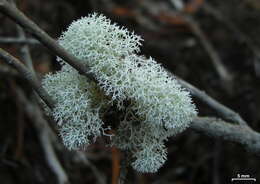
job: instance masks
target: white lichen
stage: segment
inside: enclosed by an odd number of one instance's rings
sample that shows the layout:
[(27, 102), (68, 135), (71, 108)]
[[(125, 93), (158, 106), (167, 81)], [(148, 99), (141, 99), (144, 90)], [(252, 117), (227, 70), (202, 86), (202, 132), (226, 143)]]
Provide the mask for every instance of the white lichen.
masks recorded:
[(170, 130), (167, 130), (161, 126), (155, 124), (140, 122), (133, 119), (128, 121), (126, 120), (122, 121), (118, 127), (115, 135), (112, 140), (112, 145), (113, 145), (125, 151), (131, 152), (133, 161), (131, 165), (137, 171), (146, 173), (149, 172), (157, 172), (158, 170), (163, 164), (166, 160), (167, 152), (165, 148), (164, 143), (171, 134)]
[[(192, 103), (189, 93), (180, 86), (177, 81), (170, 77), (164, 69), (151, 58), (147, 59), (141, 56), (136, 55), (139, 50), (140, 42), (141, 38), (114, 24), (108, 19), (101, 15), (92, 14), (91, 16), (82, 18), (77, 21), (72, 23), (59, 39), (59, 43), (70, 53), (84, 61), (86, 65), (90, 66), (91, 73), (93, 73), (97, 79), (101, 88), (106, 92), (106, 95), (111, 95), (113, 100), (117, 103), (119, 108), (123, 108), (122, 104), (125, 99), (129, 100), (133, 102), (133, 107), (136, 111), (138, 116), (142, 117), (145, 122), (158, 124), (166, 127), (184, 130), (188, 126), (192, 119), (197, 114), (195, 107)], [(68, 64), (65, 68), (73, 70)]]
[[(86, 147), (98, 137), (102, 135), (102, 129), (103, 123), (99, 116), (100, 109), (105, 102), (105, 99), (100, 96), (96, 98), (99, 93), (96, 84), (87, 81), (85, 77), (73, 72), (60, 71), (54, 74), (50, 74), (46, 75), (42, 81), (43, 86), (57, 103), (51, 114), (58, 123), (59, 127), (60, 134), (64, 144), (68, 149), (80, 149)], [(95, 100), (99, 99), (99, 101)]]
[(144, 173), (153, 173), (158, 171), (158, 169), (162, 167), (162, 166), (165, 162), (167, 158), (167, 154), (166, 149), (165, 149), (163, 144), (155, 144), (157, 145), (152, 145), (145, 147), (146, 148), (142, 150), (137, 152), (133, 155), (136, 159), (131, 165), (137, 171)]
[(132, 167), (136, 170), (142, 172), (156, 172), (165, 162), (167, 153), (164, 143), (168, 137), (173, 136), (185, 130), (190, 124), (192, 120), (197, 114), (195, 106), (192, 102), (189, 92), (182, 88), (174, 78), (167, 73), (163, 67), (158, 64), (151, 58), (147, 58), (139, 55), (142, 38), (115, 24), (102, 15), (93, 14), (73, 22), (61, 36), (58, 41), (61, 46), (65, 48), (68, 52), (80, 59), (82, 63), (90, 68), (90, 73), (94, 75), (98, 84), (91, 83), (84, 77), (79, 75), (76, 70), (67, 64), (60, 58), (57, 59), (62, 63), (62, 71), (55, 74), (48, 75), (44, 78), (43, 85), (51, 95), (58, 103), (52, 113), (55, 118), (60, 124), (60, 134), (65, 145), (70, 149), (77, 149), (88, 145), (104, 132), (103, 123), (100, 117), (110, 105), (115, 104), (118, 109), (122, 112), (125, 118), (115, 128), (116, 132), (111, 144), (132, 153)]

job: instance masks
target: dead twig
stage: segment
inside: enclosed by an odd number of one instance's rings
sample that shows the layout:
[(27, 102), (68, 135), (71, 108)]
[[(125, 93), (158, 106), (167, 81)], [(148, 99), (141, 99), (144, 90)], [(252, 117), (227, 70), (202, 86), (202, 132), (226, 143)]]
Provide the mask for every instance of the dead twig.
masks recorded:
[[(172, 0), (171, 3), (175, 6), (177, 10), (171, 9), (164, 3), (160, 2), (158, 3), (149, 2), (149, 3), (145, 1), (142, 3), (143, 8), (144, 8), (149, 11), (150, 14), (154, 17), (158, 17), (164, 20), (169, 23), (175, 24), (179, 24), (188, 26), (191, 31), (199, 40), (201, 44), (210, 58), (215, 69), (220, 78), (223, 82), (225, 89), (231, 90), (233, 77), (223, 63), (221, 58), (212, 44), (209, 40), (197, 21), (190, 15), (184, 10), (186, 8), (178, 8), (179, 5), (175, 4), (179, 1)], [(203, 3), (201, 2), (195, 2), (198, 3)]]
[(243, 120), (239, 114), (235, 112), (231, 109), (225, 106), (219, 102), (208, 95), (203, 91), (199, 89), (187, 82), (178, 77), (176, 77), (180, 84), (189, 91), (190, 91), (191, 94), (199, 99), (206, 104), (212, 108), (223, 118), (230, 121), (235, 122), (241, 125), (246, 127), (248, 126), (245, 120)]
[(214, 47), (209, 40), (206, 35), (200, 27), (200, 26), (195, 20), (195, 19), (190, 16), (184, 15), (184, 17), (189, 26), (192, 31), (199, 39), (206, 52), (207, 52), (218, 74), (222, 81), (224, 81), (226, 85), (225, 87), (227, 87), (229, 86), (231, 82), (233, 77), (223, 64), (221, 59), (219, 55)]
[(19, 98), (16, 97), (16, 89), (17, 85), (14, 80), (10, 80), (10, 87), (12, 95), (15, 97), (15, 105), (17, 110), (16, 117), (17, 115), (16, 122), (17, 122), (16, 125), (17, 125), (16, 130), (17, 134), (16, 135), (16, 143), (15, 158), (17, 159), (21, 159), (23, 155), (24, 139), (25, 121), (25, 114), (23, 108), (19, 99)]
[[(51, 137), (51, 129), (48, 124), (44, 118), (41, 110), (36, 101), (37, 97), (36, 93), (34, 96), (33, 94), (32, 102), (28, 101), (27, 103), (31, 103), (31, 107), (27, 107), (27, 114), (29, 114), (33, 112), (34, 111), (29, 111), (32, 107), (38, 118), (37, 120), (33, 119), (33, 123), (40, 141), (43, 148), (43, 149), (47, 163), (57, 178), (59, 184), (65, 184), (69, 183), (67, 174), (61, 165), (56, 155), (52, 144)], [(32, 73), (35, 78), (36, 79), (37, 79), (35, 71), (33, 65), (33, 63), (28, 45), (24, 44), (20, 49), (20, 51), (22, 58), (25, 62), (25, 64), (29, 69)], [(26, 36), (24, 31), (18, 24), (17, 26), (18, 38), (26, 40)], [(26, 97), (25, 96), (19, 88), (17, 93), (21, 93), (19, 98), (24, 98), (24, 102)], [(13, 2), (13, 6), (16, 6), (15, 2), (11, 1), (12, 4)], [(31, 119), (34, 116), (30, 115)]]
[(48, 48), (49, 48), (51, 52), (63, 59), (74, 68), (81, 74), (94, 81), (96, 81), (92, 74), (89, 73), (89, 68), (85, 65), (82, 64), (83, 62), (74, 56), (70, 54), (53, 39), (44, 31), (15, 7), (10, 3), (5, 0), (0, 0), (0, 11), (10, 18), (34, 36), (44, 45)]
[(16, 58), (11, 55), (7, 52), (0, 48), (0, 57), (4, 62), (5, 60), (6, 64), (13, 66), (22, 76), (23, 77), (27, 80), (29, 85), (31, 85), (31, 86), (44, 101), (50, 108), (53, 108), (55, 106), (55, 102), (54, 101), (49, 95), (46, 91), (40, 84), (34, 76), (32, 72), (31, 72)]
[(253, 42), (251, 38), (240, 30), (238, 27), (221, 12), (213, 7), (209, 4), (208, 3), (204, 3), (202, 7), (202, 9), (206, 12), (211, 15), (219, 21), (223, 23), (230, 31), (232, 31), (239, 40), (247, 45), (247, 46), (251, 51), (254, 55), (255, 58), (254, 61), (255, 72), (258, 77), (260, 77), (260, 47), (253, 43)]
[(78, 151), (75, 151), (74, 154), (75, 160), (80, 163), (82, 164), (83, 163), (90, 168), (96, 178), (97, 182), (100, 184), (106, 184), (106, 178), (104, 174), (100, 172), (96, 166), (88, 159), (86, 153)]
[(118, 184), (127, 184), (129, 183), (128, 179), (128, 175), (130, 164), (130, 156), (128, 152), (126, 151), (122, 153), (121, 165), (119, 178), (118, 179)]
[(34, 39), (30, 38), (24, 39), (17, 38), (13, 38), (9, 37), (11, 38), (6, 38), (0, 37), (0, 44), (25, 44), (36, 45), (40, 45), (40, 42)]
[(224, 120), (208, 117), (198, 117), (193, 120), (193, 121), (190, 128), (194, 130), (205, 134), (209, 136), (215, 137), (234, 142), (238, 143), (242, 145), (249, 151), (259, 156), (260, 154), (260, 133), (256, 132), (250, 128), (244, 126), (234, 125), (228, 122), (222, 121)]
[(18, 77), (19, 75), (17, 71), (10, 67), (6, 66), (2, 64), (0, 64), (0, 74), (1, 76), (5, 76)]
[(17, 95), (22, 103), (25, 110), (25, 111), (32, 121), (37, 131), (37, 134), (41, 143), (47, 162), (52, 171), (54, 172), (57, 177), (58, 181), (59, 184), (67, 184), (69, 183), (67, 174), (61, 165), (56, 155), (51, 142), (50, 137), (51, 134), (49, 130), (51, 130), (47, 127), (47, 123), (45, 120), (42, 115), (42, 113), (39, 109), (35, 108), (35, 104), (34, 104), (28, 100), (21, 89), (17, 88), (16, 87)]

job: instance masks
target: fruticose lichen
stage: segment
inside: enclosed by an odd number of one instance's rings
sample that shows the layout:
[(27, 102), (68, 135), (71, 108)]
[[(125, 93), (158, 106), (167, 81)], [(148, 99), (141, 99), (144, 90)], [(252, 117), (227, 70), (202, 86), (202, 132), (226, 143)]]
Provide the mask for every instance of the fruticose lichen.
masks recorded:
[(105, 126), (102, 119), (107, 109), (114, 105), (123, 113), (124, 118), (114, 128), (116, 132), (112, 140), (112, 145), (116, 146), (121, 149), (132, 153), (132, 167), (136, 170), (142, 172), (156, 172), (165, 162), (167, 153), (164, 143), (168, 137), (173, 136), (185, 130), (190, 124), (192, 120), (197, 114), (195, 106), (192, 102), (189, 92), (180, 86), (176, 80), (161, 66), (152, 58), (147, 58), (139, 55), (142, 38), (113, 23), (103, 15), (93, 14), (73, 22), (68, 28), (60, 37), (58, 41), (61, 46), (65, 48), (68, 52), (81, 60), (84, 65), (89, 66), (90, 70), (98, 82), (97, 84), (78, 74), (76, 70), (64, 62), (62, 59), (58, 58), (62, 65), (61, 71), (54, 74), (47, 75), (43, 80), (43, 85), (58, 103), (52, 114), (59, 123), (60, 130), (60, 134), (66, 147), (70, 149), (76, 149), (83, 148), (92, 143), (97, 137), (101, 136)]

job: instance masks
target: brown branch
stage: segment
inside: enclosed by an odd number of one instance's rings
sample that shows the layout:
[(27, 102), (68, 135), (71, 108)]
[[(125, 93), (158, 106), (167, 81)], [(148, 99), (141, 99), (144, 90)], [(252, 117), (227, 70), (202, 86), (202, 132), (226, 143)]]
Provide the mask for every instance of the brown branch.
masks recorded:
[(7, 63), (9, 65), (13, 66), (27, 81), (30, 86), (31, 86), (50, 108), (52, 108), (55, 106), (55, 102), (54, 101), (40, 84), (31, 72), (21, 63), (18, 59), (11, 55), (7, 52), (0, 48), (0, 59), (1, 59)]
[(0, 11), (10, 18), (34, 36), (44, 45), (48, 48), (49, 48), (51, 52), (63, 59), (80, 73), (84, 75), (90, 79), (95, 81), (95, 79), (92, 74), (89, 73), (89, 68), (85, 65), (82, 64), (83, 62), (74, 56), (70, 54), (53, 39), (44, 31), (37, 25), (27, 17), (24, 14), (11, 4), (5, 0), (0, 0)]

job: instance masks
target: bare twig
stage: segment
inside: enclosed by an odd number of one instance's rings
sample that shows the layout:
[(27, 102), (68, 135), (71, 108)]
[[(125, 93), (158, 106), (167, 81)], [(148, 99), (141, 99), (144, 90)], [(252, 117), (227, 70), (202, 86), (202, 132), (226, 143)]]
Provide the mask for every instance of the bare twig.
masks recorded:
[(128, 152), (126, 151), (122, 153), (123, 157), (121, 160), (121, 163), (120, 174), (118, 182), (120, 184), (125, 184), (129, 183), (128, 179), (127, 175), (128, 176), (129, 167), (130, 165), (129, 166), (130, 160), (129, 162), (130, 157)]
[(78, 151), (76, 151), (74, 152), (75, 160), (76, 160), (81, 163), (83, 163), (90, 168), (95, 176), (98, 183), (101, 184), (105, 184), (106, 182), (106, 178), (103, 173), (101, 173), (95, 165), (87, 158), (86, 153)]
[[(20, 49), (20, 51), (22, 58), (25, 63), (25, 64), (28, 68), (33, 74), (36, 79), (36, 74), (34, 69), (32, 60), (28, 45), (26, 44), (24, 44)], [(22, 28), (18, 25), (17, 24), (18, 37), (22, 39), (26, 39), (26, 37), (24, 32)]]
[(27, 31), (37, 38), (40, 42), (48, 48), (51, 49), (49, 50), (63, 59), (74, 68), (81, 74), (84, 75), (90, 79), (94, 81), (96, 81), (92, 74), (89, 73), (89, 68), (85, 65), (82, 64), (83, 62), (74, 56), (70, 54), (53, 39), (45, 32), (38, 26), (15, 7), (5, 0), (0, 0), (0, 11), (13, 20)]
[(40, 44), (40, 42), (34, 39), (30, 38), (26, 39), (14, 38), (6, 38), (0, 37), (0, 44), (25, 44), (36, 45)]
[[(167, 12), (167, 14), (172, 20), (177, 17), (182, 20), (181, 21), (181, 22), (189, 27), (194, 35), (198, 38), (205, 50), (208, 54), (220, 78), (224, 83), (222, 83), (226, 85), (224, 87), (227, 89), (231, 89), (231, 83), (233, 78), (232, 76), (223, 63), (219, 55), (214, 47), (209, 40), (206, 35), (201, 28), (198, 22), (191, 16), (187, 14), (180, 11), (180, 9), (176, 8), (177, 10), (170, 9), (166, 4), (164, 7), (162, 2), (159, 3), (157, 2), (151, 5), (151, 2), (148, 3), (142, 3), (145, 8), (154, 16), (159, 16), (159, 13), (163, 12)], [(177, 5), (172, 2), (176, 2), (175, 1), (171, 1), (171, 3), (175, 6)]]
[(24, 108), (28, 116), (31, 118), (34, 125), (35, 126), (38, 133), (39, 138), (44, 151), (47, 162), (51, 169), (55, 174), (56, 175), (59, 182), (59, 184), (65, 184), (69, 183), (67, 174), (66, 173), (60, 163), (56, 155), (51, 142), (50, 139), (50, 134), (49, 129), (45, 120), (42, 115), (41, 111), (39, 109), (35, 108), (35, 104), (31, 103), (25, 96), (22, 90), (18, 88), (17, 89), (17, 94), (20, 100), (24, 106)]
[(126, 164), (125, 163), (121, 164), (121, 166), (119, 180), (118, 184), (127, 184), (127, 178), (128, 168)]
[[(214, 66), (215, 66), (216, 70), (222, 81), (223, 81), (227, 84), (225, 85), (230, 85), (230, 81), (231, 82), (233, 77), (223, 64), (221, 59), (219, 55), (214, 47), (209, 40), (206, 35), (201, 28), (198, 22), (191, 16), (187, 14), (182, 13), (181, 14), (179, 10), (178, 12), (182, 18), (186, 21), (191, 30), (199, 39), (206, 52), (207, 52), (212, 61)], [(173, 2), (175, 1), (170, 1)], [(229, 86), (224, 86), (227, 87)]]
[(219, 119), (207, 117), (199, 117), (194, 119), (191, 125), (191, 129), (192, 129), (205, 134), (209, 136), (215, 137), (234, 142), (241, 144), (249, 151), (254, 153), (258, 155), (260, 155), (260, 133), (258, 133), (251, 129), (244, 126), (234, 125)]
[(20, 74), (27, 80), (29, 85), (31, 85), (31, 86), (44, 101), (50, 108), (53, 108), (55, 106), (55, 102), (54, 101), (40, 84), (34, 76), (18, 59), (11, 55), (7, 52), (0, 48), (0, 59), (3, 59), (3, 61), (17, 69)]
[(189, 83), (177, 77), (178, 80), (180, 84), (188, 90), (189, 90), (191, 94), (199, 99), (212, 108), (223, 118), (230, 121), (238, 123), (246, 127), (247, 125), (246, 121), (241, 118), (240, 115), (229, 108), (225, 106), (208, 95), (203, 91), (202, 91)]
[[(53, 147), (50, 134), (52, 133), (50, 128), (44, 118), (41, 110), (36, 102), (36, 98), (32, 98), (33, 102), (27, 101), (26, 98), (22, 91), (23, 90), (17, 89), (17, 93), (19, 93), (20, 99), (23, 98), (23, 103), (25, 106), (28, 105), (26, 109), (27, 113), (32, 119), (33, 124), (38, 133), (37, 134), (42, 145), (45, 156), (47, 163), (57, 178), (59, 184), (64, 184), (69, 183), (67, 174), (61, 165), (57, 157), (53, 148)], [(36, 80), (36, 75), (35, 71), (33, 67), (33, 63), (31, 57), (28, 45), (24, 44), (20, 49), (21, 54), (22, 58), (25, 62), (26, 65), (32, 73)], [(25, 34), (22, 28), (18, 25), (17, 24), (18, 38), (19, 39), (24, 39), (25, 41), (26, 37)], [(15, 6), (15, 4), (13, 1), (13, 6)]]
[[(49, 136), (50, 136), (47, 128), (41, 128), (43, 129), (37, 128), (41, 143), (43, 147), (43, 152), (44, 150), (46, 160), (51, 169), (55, 174), (56, 178), (57, 177), (59, 184), (65, 184), (69, 183), (68, 177), (65, 171), (61, 165), (56, 155), (50, 140)], [(46, 122), (41, 122), (44, 123), (46, 126)]]
[(251, 50), (254, 55), (255, 59), (254, 58), (255, 71), (257, 76), (260, 77), (260, 47), (253, 43), (253, 41), (249, 36), (244, 33), (235, 25), (233, 21), (229, 20), (223, 13), (213, 7), (208, 3), (204, 3), (202, 7), (204, 11), (215, 17), (218, 21), (222, 22), (229, 30), (233, 32), (240, 41), (245, 43), (250, 50)]
[(214, 66), (215, 66), (216, 70), (222, 81), (226, 82), (226, 85), (230, 85), (230, 81), (231, 82), (233, 77), (223, 64), (221, 59), (219, 55), (209, 40), (206, 35), (200, 27), (198, 23), (190, 16), (185, 15), (182, 17), (184, 17), (193, 33), (198, 37), (202, 45), (207, 52), (212, 61)]
[(15, 158), (20, 160), (23, 154), (24, 141), (25, 123), (25, 114), (23, 108), (23, 106), (20, 101), (16, 94), (16, 87), (17, 85), (14, 80), (11, 80), (10, 83), (10, 87), (12, 95), (15, 96), (15, 105), (17, 109), (16, 116), (17, 116), (16, 121), (17, 121), (17, 125), (16, 145)]
[[(47, 122), (43, 117), (42, 111), (41, 110), (37, 103), (36, 104), (37, 95), (34, 95), (35, 98), (33, 98), (31, 104), (31, 108), (28, 107), (27, 112), (28, 114), (33, 112), (29, 111), (29, 110), (33, 108), (34, 110), (35, 115), (37, 115), (38, 119), (33, 119), (33, 123), (36, 130), (37, 130), (39, 139), (43, 148), (43, 149), (47, 163), (57, 178), (59, 184), (65, 184), (69, 183), (67, 174), (66, 173), (59, 161), (56, 155), (52, 144), (51, 137), (51, 129), (49, 126)], [(20, 49), (21, 54), (23, 61), (24, 59), (25, 64), (32, 73), (35, 78), (37, 78), (33, 65), (33, 64), (29, 48), (27, 44), (24, 44)], [(24, 32), (22, 28), (18, 25), (17, 24), (18, 38), (22, 40), (22, 39), (26, 40), (26, 37)], [(22, 94), (19, 95), (23, 95), (24, 99), (25, 101), (25, 94), (24, 96), (21, 90), (17, 90)], [(16, 6), (16, 5), (13, 1), (13, 5)], [(31, 103), (29, 101), (29, 99), (27, 103)]]
[(202, 7), (203, 10), (209, 14), (213, 16), (214, 16), (214, 18), (221, 22), (231, 31), (238, 37), (240, 41), (245, 42), (248, 46), (248, 47), (252, 49), (254, 53), (257, 52), (255, 53), (259, 52), (255, 45), (252, 42), (251, 38), (249, 37), (245, 34), (230, 20), (221, 12), (213, 7), (208, 3), (205, 2)]
[(2, 64), (0, 64), (0, 75), (6, 76), (10, 76), (15, 77), (19, 76), (19, 73), (14, 69), (6, 65), (6, 66)]

